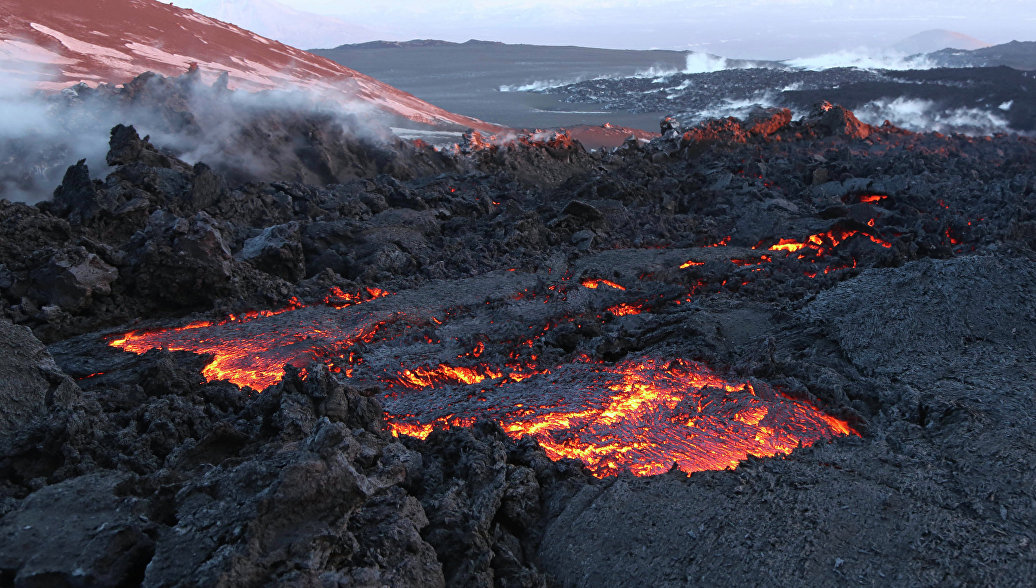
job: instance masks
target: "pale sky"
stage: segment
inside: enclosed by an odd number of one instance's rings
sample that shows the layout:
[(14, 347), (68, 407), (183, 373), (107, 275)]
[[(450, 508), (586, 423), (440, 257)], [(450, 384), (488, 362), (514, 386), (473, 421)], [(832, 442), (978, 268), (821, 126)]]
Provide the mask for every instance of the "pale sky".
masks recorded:
[[(1036, 0), (732, 0), (388, 0), (278, 0), (283, 4), (299, 10), (334, 16), (369, 30), (373, 37), (394, 40), (426, 38), (462, 41), (473, 38), (514, 43), (565, 44), (617, 48), (654, 48), (702, 50), (730, 57), (784, 58), (864, 46), (881, 47), (928, 29), (951, 29), (993, 44), (1016, 40), (1036, 40)], [(251, 0), (172, 0), (175, 4), (204, 11), (215, 2), (247, 3)]]

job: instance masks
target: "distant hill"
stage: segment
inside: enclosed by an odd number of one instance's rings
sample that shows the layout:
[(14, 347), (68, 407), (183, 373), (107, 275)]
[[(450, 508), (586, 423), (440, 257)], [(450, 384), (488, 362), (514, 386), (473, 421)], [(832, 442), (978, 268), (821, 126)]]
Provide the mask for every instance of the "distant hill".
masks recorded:
[(925, 53), (930, 53), (946, 49), (973, 50), (989, 47), (991, 44), (962, 33), (943, 29), (932, 29), (913, 35), (894, 44), (891, 48), (897, 51), (910, 55)]
[(484, 41), (474, 39), (461, 43), (432, 39), (417, 39), (408, 41), (386, 41), (382, 40), (350, 44), (344, 44), (327, 51), (356, 49), (360, 50), (373, 49), (402, 49), (413, 48), (479, 46), (494, 45), (502, 46), (506, 44), (500, 42)]
[(199, 4), (195, 4), (197, 12), (257, 33), (264, 36), (298, 48), (335, 46), (347, 42), (354, 42), (377, 38), (380, 34), (366, 28), (335, 17), (298, 10), (274, 0), (204, 0)]
[(986, 67), (1005, 66), (1021, 70), (1036, 70), (1036, 42), (1030, 41), (1025, 42), (1013, 41), (1008, 43), (970, 51), (948, 49), (931, 53), (928, 57), (943, 67)]

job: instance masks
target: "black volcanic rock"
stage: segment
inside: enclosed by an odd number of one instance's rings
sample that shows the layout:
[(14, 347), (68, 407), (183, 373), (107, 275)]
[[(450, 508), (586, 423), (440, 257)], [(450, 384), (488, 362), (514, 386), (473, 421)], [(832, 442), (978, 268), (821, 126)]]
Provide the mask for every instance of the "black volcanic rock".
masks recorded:
[(110, 295), (112, 284), (118, 277), (118, 270), (104, 262), (98, 255), (88, 252), (83, 246), (56, 252), (45, 265), (30, 273), (31, 286), (30, 295), (45, 305), (54, 305), (68, 311), (76, 311), (88, 306), (94, 298)]
[(100, 189), (101, 183), (91, 179), (85, 159), (69, 167), (60, 185), (54, 190), (52, 206), (55, 212), (62, 216), (68, 216), (80, 222), (87, 221), (94, 217), (104, 205), (97, 201)]
[(114, 126), (111, 132), (110, 145), (110, 150), (106, 157), (106, 162), (111, 166), (139, 163), (149, 167), (173, 168), (173, 159), (161, 153), (151, 145), (147, 138), (141, 139), (134, 127), (121, 125)]
[(238, 255), (239, 259), (246, 261), (263, 271), (292, 282), (298, 281), (305, 276), (306, 268), (298, 222), (267, 227), (262, 233), (246, 241)]
[[(15, 511), (7, 514), (0, 523), (0, 568), (8, 573), (7, 579), (13, 586), (78, 585), (113, 587), (140, 583), (144, 578), (144, 571), (154, 554), (157, 525), (146, 518), (144, 502), (137, 497), (121, 495), (118, 488), (130, 478), (126, 474), (96, 473), (45, 487), (28, 496)], [(55, 512), (63, 515), (55, 518)]]
[(211, 207), (221, 202), (227, 194), (228, 191), (225, 178), (207, 165), (201, 162), (194, 165), (192, 170), (191, 187), (187, 195), (187, 199), (192, 207), (202, 209)]
[(867, 70), (847, 67), (812, 71), (774, 64), (766, 68), (730, 69), (707, 73), (677, 73), (656, 77), (603, 78), (542, 89), (573, 103), (594, 103), (610, 109), (634, 112), (668, 111), (687, 128), (721, 115), (750, 116), (753, 109), (774, 107), (792, 109), (795, 118), (811, 114), (814, 105), (825, 101), (841, 105), (872, 125), (879, 125), (885, 119), (910, 130), (989, 134), (997, 132), (1030, 132), (1036, 128), (1036, 121), (1031, 93), (1036, 74), (990, 63), (988, 67), (959, 66), (919, 70)]
[(159, 210), (152, 214), (145, 229), (135, 235), (128, 245), (126, 273), (130, 275), (129, 286), (139, 295), (176, 306), (190, 306), (209, 301), (228, 292), (232, 271), (232, 255), (215, 220), (203, 211), (190, 218), (184, 218)]
[(926, 57), (945, 67), (988, 67), (1005, 66), (1021, 70), (1036, 70), (1036, 41), (1019, 41), (1015, 40), (1007, 43), (973, 50), (946, 49), (927, 54)]
[(814, 126), (821, 132), (822, 136), (839, 136), (854, 139), (865, 139), (872, 133), (869, 126), (860, 122), (852, 112), (843, 107), (825, 102), (815, 108), (811, 114), (805, 118), (806, 124)]
[(79, 389), (58, 367), (45, 347), (27, 328), (14, 325), (5, 319), (0, 319), (0, 437), (4, 437), (45, 417), (50, 409), (60, 405), (67, 405), (79, 395)]

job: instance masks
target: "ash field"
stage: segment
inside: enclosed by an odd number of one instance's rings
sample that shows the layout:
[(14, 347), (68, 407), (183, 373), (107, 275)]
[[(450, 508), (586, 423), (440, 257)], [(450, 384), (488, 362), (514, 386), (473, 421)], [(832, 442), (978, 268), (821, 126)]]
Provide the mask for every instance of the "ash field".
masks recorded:
[[(19, 586), (80, 585), (516, 586), (857, 584), (872, 585), (1028, 585), (1036, 575), (1036, 466), (1031, 432), (1036, 424), (1036, 141), (1024, 134), (917, 133), (892, 124), (869, 125), (840, 104), (818, 100), (798, 108), (753, 108), (738, 118), (667, 117), (650, 143), (631, 139), (616, 149), (589, 150), (562, 130), (497, 139), (472, 131), (448, 149), (369, 130), (361, 112), (342, 119), (276, 102), (244, 109), (224, 83), (146, 74), (120, 87), (82, 88), (49, 99), (50, 113), (77, 121), (84, 108), (127, 116), (109, 131), (102, 163), (71, 160), (52, 196), (33, 204), (0, 200), (0, 472), (0, 583)], [(232, 112), (235, 121), (203, 155), (185, 138), (211, 139), (208, 122)], [(33, 156), (57, 162), (75, 152), (61, 149)], [(8, 181), (29, 190), (33, 182), (14, 173)], [(148, 135), (132, 125), (147, 110)]]

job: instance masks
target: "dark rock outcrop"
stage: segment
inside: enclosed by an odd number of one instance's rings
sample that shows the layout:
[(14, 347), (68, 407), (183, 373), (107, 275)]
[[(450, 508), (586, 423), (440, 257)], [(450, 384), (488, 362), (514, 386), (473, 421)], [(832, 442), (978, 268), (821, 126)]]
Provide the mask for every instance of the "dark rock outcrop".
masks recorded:
[(30, 295), (44, 305), (55, 305), (67, 311), (76, 311), (88, 306), (95, 298), (110, 295), (112, 284), (118, 277), (118, 270), (104, 262), (98, 255), (88, 252), (83, 246), (66, 250), (56, 252), (47, 263), (30, 274), (31, 286)]
[(147, 227), (131, 240), (127, 257), (129, 285), (139, 295), (176, 306), (189, 306), (212, 300), (229, 290), (233, 257), (214, 218), (203, 212), (185, 219), (159, 209), (150, 216)]
[(77, 399), (79, 390), (75, 383), (60, 370), (45, 347), (27, 328), (14, 325), (4, 319), (0, 319), (0, 437), (11, 434), (44, 418), (52, 410), (58, 407), (66, 407)]
[(245, 241), (242, 249), (237, 258), (250, 263), (258, 269), (291, 282), (296, 282), (305, 276), (306, 269), (301, 240), (299, 224), (293, 223), (268, 227), (260, 234)]

